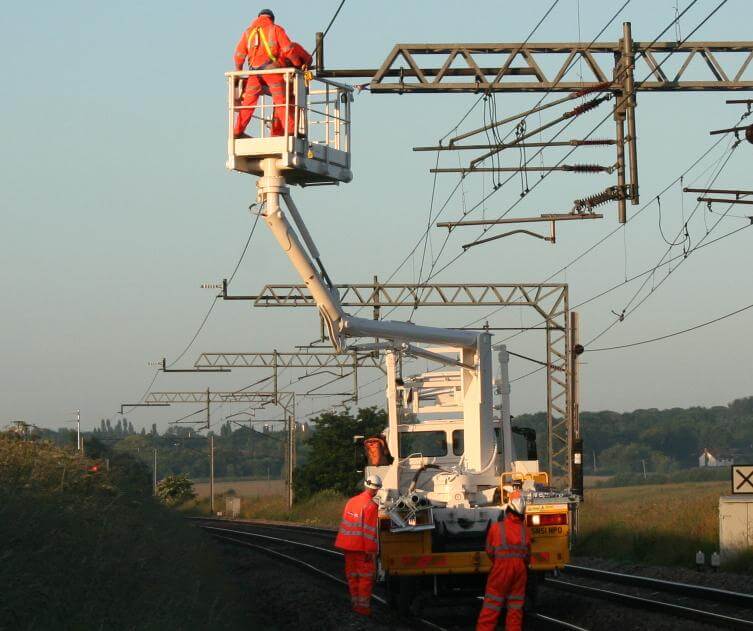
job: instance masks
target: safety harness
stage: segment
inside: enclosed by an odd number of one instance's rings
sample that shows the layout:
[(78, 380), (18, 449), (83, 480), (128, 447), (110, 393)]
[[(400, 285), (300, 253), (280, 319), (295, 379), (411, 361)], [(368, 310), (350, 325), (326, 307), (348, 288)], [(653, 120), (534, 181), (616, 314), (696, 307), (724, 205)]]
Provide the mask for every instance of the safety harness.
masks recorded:
[[(275, 64), (278, 62), (278, 58), (274, 55), (264, 32), (263, 27), (257, 25), (249, 34), (247, 41), (247, 48), (249, 61), (252, 58), (259, 46), (260, 41), (264, 48), (266, 53), (270, 61), (265, 63), (257, 69), (262, 69), (266, 67), (270, 64)], [(251, 40), (255, 40), (253, 45)]]

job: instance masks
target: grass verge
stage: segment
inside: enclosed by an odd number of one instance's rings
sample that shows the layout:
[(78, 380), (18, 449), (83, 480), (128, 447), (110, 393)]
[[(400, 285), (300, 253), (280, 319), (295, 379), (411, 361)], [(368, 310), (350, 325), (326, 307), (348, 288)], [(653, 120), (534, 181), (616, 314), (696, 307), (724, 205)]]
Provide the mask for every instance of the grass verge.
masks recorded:
[[(336, 527), (340, 523), (343, 508), (348, 498), (332, 490), (322, 490), (303, 502), (295, 503), (292, 509), (288, 509), (285, 497), (279, 496), (242, 497), (241, 512), (240, 517), (247, 519), (265, 519), (279, 521), (289, 521), (318, 526), (327, 526)], [(202, 498), (183, 505), (180, 509), (195, 515), (209, 515), (209, 498)], [(216, 495), (215, 508), (220, 511), (224, 506), (224, 495)]]
[(4, 544), (0, 553), (0, 583), (3, 587), (0, 602), (0, 627), (18, 629), (230, 629), (248, 627), (241, 610), (233, 604), (241, 601), (213, 543), (181, 519), (180, 515), (158, 504), (150, 495), (149, 473), (142, 464), (122, 455), (112, 455), (110, 471), (87, 472), (94, 462), (46, 443), (23, 441), (0, 435), (0, 539)]

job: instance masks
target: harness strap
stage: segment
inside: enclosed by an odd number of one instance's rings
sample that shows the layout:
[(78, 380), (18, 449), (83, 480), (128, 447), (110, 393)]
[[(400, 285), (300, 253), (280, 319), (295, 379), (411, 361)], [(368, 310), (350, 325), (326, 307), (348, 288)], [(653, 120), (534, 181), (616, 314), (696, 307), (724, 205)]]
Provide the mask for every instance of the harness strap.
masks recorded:
[[(273, 54), (270, 46), (262, 27), (255, 27), (251, 32), (247, 40), (247, 49), (250, 57), (251, 57), (252, 43), (252, 38), (257, 37), (260, 39), (267, 55), (272, 63), (277, 63), (277, 57)], [(258, 48), (258, 40), (253, 45), (253, 49)]]

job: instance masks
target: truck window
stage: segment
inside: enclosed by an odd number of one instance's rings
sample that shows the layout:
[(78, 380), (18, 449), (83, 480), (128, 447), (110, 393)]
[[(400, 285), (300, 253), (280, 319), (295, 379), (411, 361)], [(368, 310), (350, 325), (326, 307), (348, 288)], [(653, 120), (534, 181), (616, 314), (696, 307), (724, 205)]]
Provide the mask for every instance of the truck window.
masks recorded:
[(453, 453), (455, 456), (459, 456), (463, 455), (464, 451), (464, 430), (457, 429), (452, 432), (452, 439)]
[(404, 459), (412, 454), (420, 453), (423, 457), (437, 457), (446, 456), (448, 452), (446, 433), (443, 431), (415, 431), (413, 432), (400, 432), (399, 437), (399, 456)]

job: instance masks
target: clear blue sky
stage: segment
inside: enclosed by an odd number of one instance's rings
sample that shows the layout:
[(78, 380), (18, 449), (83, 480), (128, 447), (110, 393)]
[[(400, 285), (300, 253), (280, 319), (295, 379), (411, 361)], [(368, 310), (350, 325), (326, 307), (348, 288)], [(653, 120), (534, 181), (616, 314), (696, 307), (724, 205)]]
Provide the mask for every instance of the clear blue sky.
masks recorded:
[[(138, 399), (154, 374), (146, 362), (179, 354), (196, 329), (213, 296), (198, 285), (230, 275), (248, 233), (254, 180), (225, 171), (225, 72), (236, 40), (261, 6), (238, 2), (72, 2), (16, 3), (5, 7), (0, 33), (4, 88), (0, 106), (3, 145), (0, 149), (0, 285), (4, 291), (0, 316), (0, 425), (15, 418), (57, 428), (80, 407), (86, 427), (114, 413), (120, 402)], [(472, 95), (379, 96), (361, 93), (354, 104), (354, 182), (343, 187), (293, 192), (336, 282), (360, 282), (389, 275), (423, 230), (432, 187), (433, 154), (413, 154), (412, 146), (431, 144), (448, 131), (476, 98)], [(752, 311), (692, 334), (629, 350), (584, 355), (582, 409), (613, 409), (720, 404), (751, 393)], [(357, 2), (349, 0), (327, 38), (327, 64), (333, 67), (378, 66), (395, 42), (522, 41), (551, 2)], [(598, 341), (608, 346), (656, 336), (710, 319), (751, 302), (750, 247), (753, 231), (745, 231), (695, 253), (636, 312)], [(730, 125), (741, 110), (724, 104), (724, 93), (641, 95), (638, 110), (642, 202), (646, 203), (712, 143), (707, 130)], [(435, 281), (541, 281), (616, 226), (615, 210), (609, 207), (606, 220), (561, 227), (557, 246), (518, 236), (473, 249)], [(318, 323), (313, 311), (251, 310), (247, 303), (220, 303), (183, 363), (190, 365), (200, 351), (287, 349), (317, 337)], [(576, 303), (652, 265), (664, 250), (655, 203), (615, 236), (556, 278), (571, 285), (571, 303)], [(561, 0), (533, 41), (589, 41), (621, 3), (590, 0)], [(235, 291), (254, 292), (264, 284), (297, 281), (262, 223), (234, 283)], [(573, 198), (605, 188), (614, 177), (553, 174), (514, 211), (520, 215), (569, 210)], [(339, 2), (279, 2), (271, 6), (292, 37), (310, 48)], [(635, 40), (651, 40), (673, 19), (676, 1), (633, 0), (601, 40), (617, 40), (623, 19), (632, 21)], [(692, 39), (749, 40), (753, 3), (731, 0)], [(634, 283), (582, 308), (583, 337), (588, 340), (611, 322), (638, 286)], [(241, 388), (263, 374), (238, 371), (207, 380), (206, 375), (161, 375), (155, 389)], [(739, 146), (716, 184), (720, 187), (751, 188), (751, 144)], [(662, 227), (670, 240), (694, 205), (676, 186), (662, 196)], [(544, 407), (543, 379), (538, 375), (513, 386), (513, 412), (535, 411)], [(467, 179), (442, 218), (450, 219), (480, 198), (485, 183), (477, 174)], [(418, 311), (416, 322), (459, 325), (473, 318), (474, 311)], [(487, 215), (498, 215), (519, 197), (520, 183), (514, 179), (487, 203)], [(143, 409), (128, 416), (136, 426), (156, 420), (162, 425), (194, 408), (185, 407), (152, 413)], [(543, 339), (530, 335), (510, 342), (512, 350), (543, 358)], [(498, 114), (512, 114), (532, 104), (533, 97), (498, 96)], [(682, 37), (718, 2), (702, 0), (681, 22)], [(716, 219), (699, 210), (690, 225), (691, 243), (697, 243)], [(456, 255), (471, 232), (455, 232), (439, 264)], [(689, 176), (688, 185), (725, 154), (726, 142)], [(437, 199), (443, 201), (458, 180), (447, 174), (438, 178)], [(746, 223), (734, 216), (721, 221), (708, 240)], [(414, 281), (421, 259), (411, 259), (395, 280)], [(587, 154), (578, 160), (610, 163), (612, 150)], [(492, 319), (493, 326), (520, 323), (518, 312)], [(577, 128), (584, 133), (607, 112), (602, 109)], [(434, 228), (430, 253), (436, 253), (445, 233)], [(532, 365), (518, 360), (512, 367), (513, 377), (528, 371)], [(315, 400), (300, 403), (304, 413), (323, 405)], [(597, 137), (613, 135), (611, 119)], [(455, 156), (442, 156), (442, 165), (457, 164)], [(551, 164), (562, 155), (552, 152), (543, 159)], [(478, 108), (467, 125), (482, 122)], [(382, 403), (378, 394), (363, 403)]]

